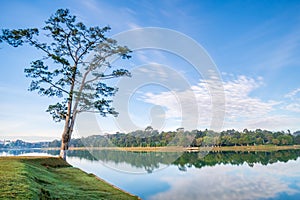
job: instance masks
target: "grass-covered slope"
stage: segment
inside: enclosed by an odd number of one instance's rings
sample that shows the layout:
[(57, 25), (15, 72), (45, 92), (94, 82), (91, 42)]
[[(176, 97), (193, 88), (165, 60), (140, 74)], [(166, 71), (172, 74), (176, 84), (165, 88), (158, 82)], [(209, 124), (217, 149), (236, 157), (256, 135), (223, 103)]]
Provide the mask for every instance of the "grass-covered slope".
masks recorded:
[(71, 166), (61, 159), (53, 157), (0, 157), (0, 199), (78, 199), (82, 199), (86, 200), (91, 199), (139, 199), (124, 192), (99, 179), (92, 174), (88, 174), (78, 169)]

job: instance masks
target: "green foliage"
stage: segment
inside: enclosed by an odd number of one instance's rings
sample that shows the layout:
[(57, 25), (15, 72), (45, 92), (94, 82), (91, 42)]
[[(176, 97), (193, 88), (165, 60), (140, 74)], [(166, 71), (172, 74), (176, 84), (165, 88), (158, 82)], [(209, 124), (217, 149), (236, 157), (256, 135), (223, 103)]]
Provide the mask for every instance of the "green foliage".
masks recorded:
[[(144, 130), (137, 130), (126, 134), (124, 133), (108, 134), (104, 136), (98, 135), (89, 136), (84, 138), (71, 140), (70, 146), (77, 147), (81, 147), (85, 146), (90, 147), (112, 147), (116, 146), (121, 147), (154, 147), (169, 146), (196, 147), (229, 146), (243, 146), (266, 145), (277, 145), (281, 146), (288, 145), (300, 145), (300, 135), (291, 134), (279, 132), (274, 132), (257, 130), (253, 131), (241, 132), (234, 130), (223, 131), (219, 133), (209, 130), (203, 130), (205, 131), (198, 130), (179, 132), (175, 131), (163, 132), (160, 133), (151, 127), (148, 127)], [(53, 141), (50, 147), (59, 147), (59, 142)]]
[(299, 145), (300, 143), (300, 135), (297, 135), (294, 139), (294, 144), (295, 144)]
[(94, 175), (88, 174), (76, 168), (72, 167), (61, 159), (55, 158), (13, 157), (2, 157), (0, 160), (0, 177), (1, 175), (0, 184), (0, 199), (139, 199), (136, 197), (132, 196), (117, 189), (101, 180), (97, 179)]
[[(152, 127), (148, 127), (144, 130), (137, 130), (127, 134), (121, 133), (102, 135), (94, 135), (82, 138), (72, 139), (69, 145), (71, 147), (116, 147), (114, 146), (123, 147), (151, 147), (174, 146), (192, 147), (219, 146), (245, 146), (268, 145), (282, 146), (291, 145), (300, 145), (300, 135), (266, 131), (261, 132), (256, 130), (254, 131), (248, 131), (247, 133), (229, 130), (219, 133), (207, 130), (203, 131), (198, 130), (179, 132), (175, 131), (163, 132), (159, 133), (158, 130), (154, 130)], [(22, 148), (30, 148), (53, 147), (60, 147), (62, 141), (56, 140), (51, 142), (29, 143), (19, 140), (18, 140), (4, 146), (0, 144), (0, 148)]]
[[(112, 56), (118, 56), (125, 59), (130, 58), (130, 50), (125, 46), (119, 46), (115, 40), (106, 37), (105, 35), (110, 29), (109, 25), (102, 28), (96, 27), (87, 27), (82, 22), (78, 22), (75, 16), (71, 15), (68, 9), (58, 9), (45, 23), (44, 27), (40, 29), (36, 28), (18, 29), (13, 30), (3, 29), (0, 35), (0, 42), (6, 42), (13, 47), (17, 47), (28, 44), (43, 52), (44, 56), (40, 59), (31, 62), (31, 66), (24, 70), (26, 77), (33, 79), (28, 90), (33, 91), (37, 91), (41, 96), (56, 97), (62, 99), (57, 103), (49, 106), (47, 110), (56, 122), (66, 120), (70, 130), (77, 113), (87, 111), (97, 111), (103, 116), (110, 114), (115, 115), (119, 114), (111, 107), (111, 101), (108, 97), (113, 96), (118, 89), (104, 84), (105, 80), (122, 76), (130, 76), (130, 73), (124, 69), (118, 69), (104, 70), (112, 68), (109, 58)], [(86, 59), (87, 55), (91, 55), (93, 53), (92, 59)], [(43, 40), (48, 42), (41, 42)]]

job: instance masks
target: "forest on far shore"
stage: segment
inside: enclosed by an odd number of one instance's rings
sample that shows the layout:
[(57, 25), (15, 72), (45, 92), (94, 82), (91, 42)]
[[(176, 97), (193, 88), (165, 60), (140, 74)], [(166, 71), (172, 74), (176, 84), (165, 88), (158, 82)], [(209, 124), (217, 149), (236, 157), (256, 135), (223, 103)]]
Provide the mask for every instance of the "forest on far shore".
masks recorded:
[[(211, 130), (201, 130), (185, 131), (184, 128), (179, 128), (175, 131), (160, 132), (153, 129), (150, 125), (144, 130), (137, 130), (126, 134), (118, 132), (114, 134), (96, 135), (74, 139), (71, 140), (70, 147), (111, 147), (115, 146), (120, 147), (150, 147), (173, 146), (194, 147), (217, 146), (239, 146), (262, 145), (276, 145), (280, 146), (291, 145), (300, 145), (300, 130), (292, 133), (288, 130), (287, 132), (281, 131), (274, 132), (260, 129), (252, 130), (245, 129), (242, 131), (238, 131), (233, 129), (220, 132), (216, 132)], [(60, 147), (62, 141), (58, 140), (55, 140), (49, 143), (49, 147)]]

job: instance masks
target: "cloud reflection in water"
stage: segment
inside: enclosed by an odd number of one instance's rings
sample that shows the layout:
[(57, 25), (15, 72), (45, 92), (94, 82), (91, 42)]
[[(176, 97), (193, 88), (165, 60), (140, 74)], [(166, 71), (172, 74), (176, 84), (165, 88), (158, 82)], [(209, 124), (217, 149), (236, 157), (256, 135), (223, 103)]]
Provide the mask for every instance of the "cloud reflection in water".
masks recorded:
[[(245, 164), (240, 166), (224, 165), (223, 164), (210, 167), (205, 167), (200, 170), (195, 168), (190, 168), (185, 176), (170, 176), (162, 177), (161, 179), (169, 184), (171, 189), (167, 191), (151, 196), (149, 199), (211, 199), (226, 199), (230, 200), (235, 199), (243, 200), (254, 199), (265, 199), (276, 198), (279, 194), (284, 193), (288, 195), (300, 195), (300, 172), (299, 168), (300, 164), (300, 158), (296, 161), (290, 161), (286, 163), (281, 163), (281, 162), (266, 166), (259, 164), (257, 164), (252, 168)], [(297, 182), (291, 185), (292, 181)]]

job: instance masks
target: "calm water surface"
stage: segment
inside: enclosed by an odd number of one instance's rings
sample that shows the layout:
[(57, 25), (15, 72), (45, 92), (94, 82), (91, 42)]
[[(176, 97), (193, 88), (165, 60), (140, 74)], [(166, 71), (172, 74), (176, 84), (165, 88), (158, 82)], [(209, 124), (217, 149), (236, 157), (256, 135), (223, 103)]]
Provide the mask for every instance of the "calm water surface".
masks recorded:
[[(89, 173), (93, 173), (116, 186), (131, 193), (139, 196), (143, 199), (233, 199), (295, 199), (300, 200), (300, 150), (291, 150), (272, 152), (224, 152), (190, 153), (143, 152), (129, 152), (106, 150), (99, 150), (97, 151), (70, 151), (67, 159), (69, 163)], [(46, 154), (57, 155), (59, 151), (23, 150), (18, 150), (14, 151), (0, 151), (0, 155), (4, 156), (11, 155), (29, 155)]]

